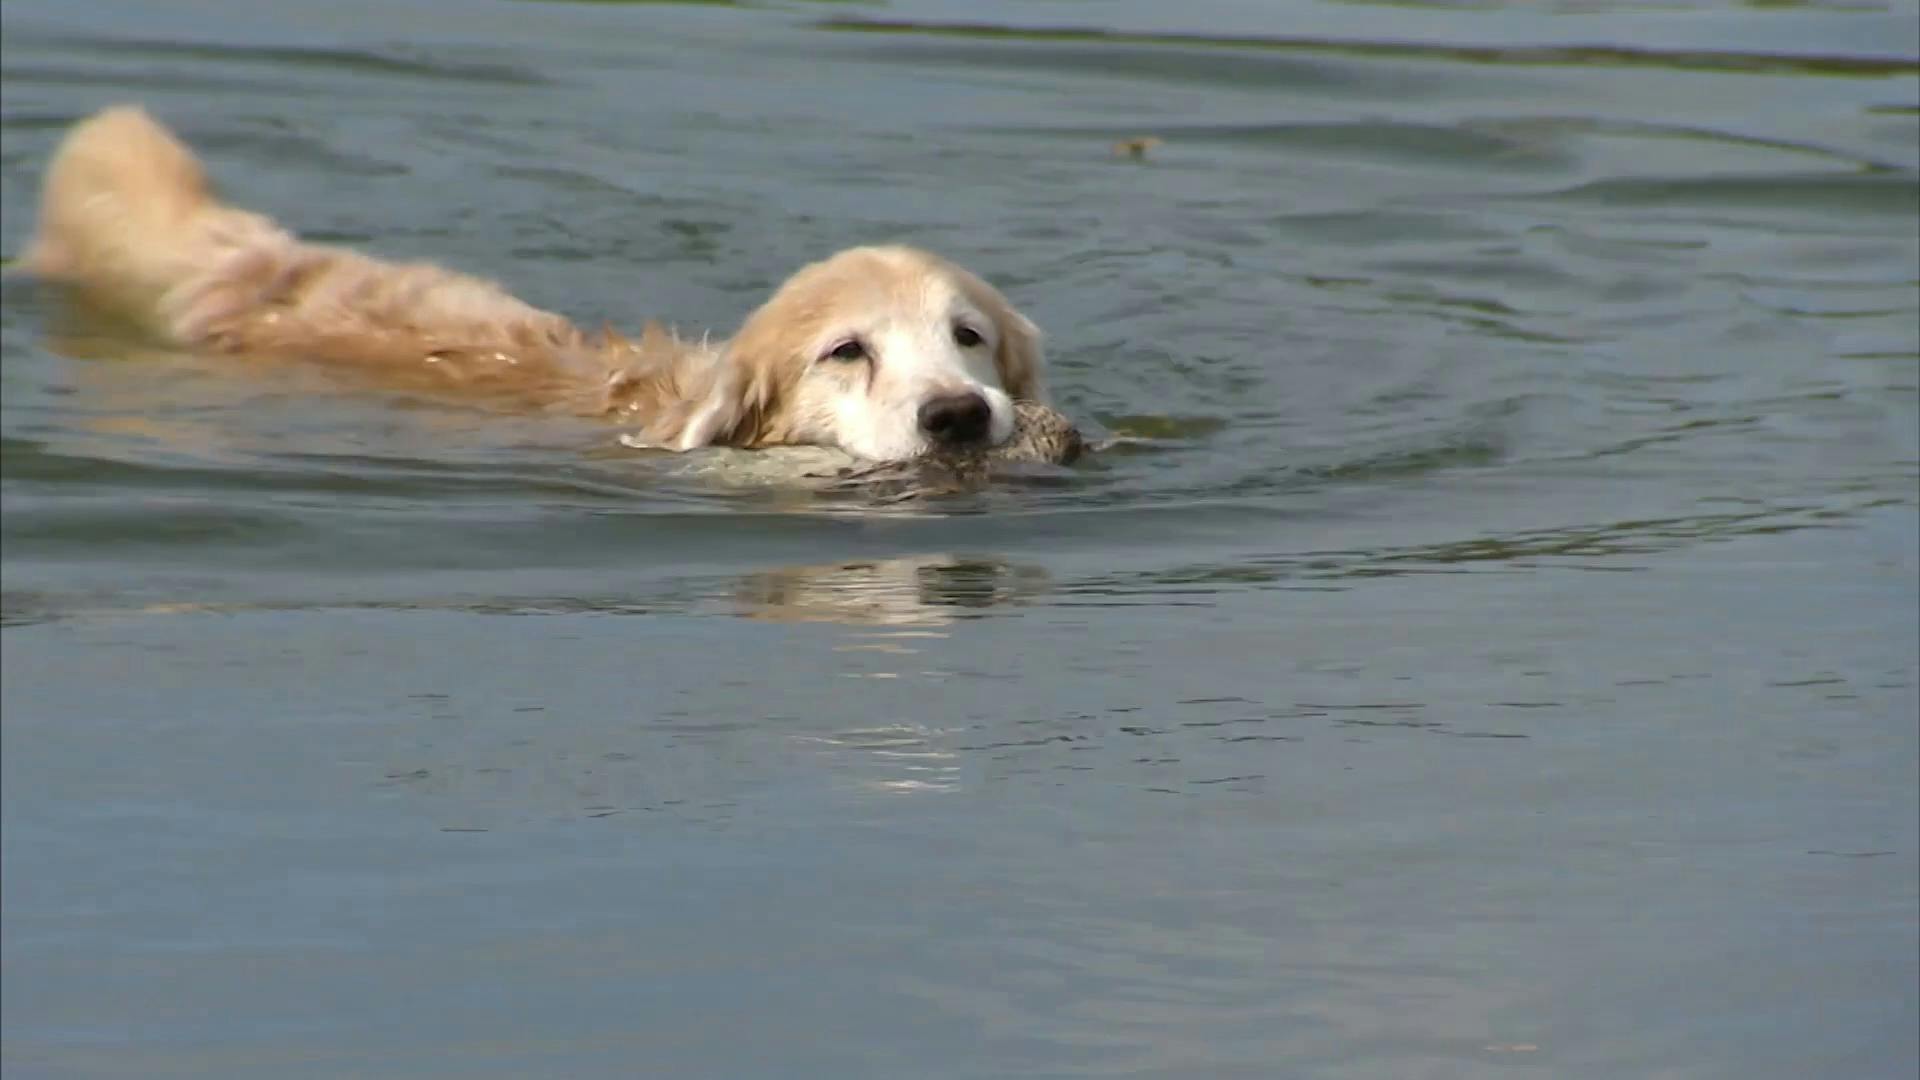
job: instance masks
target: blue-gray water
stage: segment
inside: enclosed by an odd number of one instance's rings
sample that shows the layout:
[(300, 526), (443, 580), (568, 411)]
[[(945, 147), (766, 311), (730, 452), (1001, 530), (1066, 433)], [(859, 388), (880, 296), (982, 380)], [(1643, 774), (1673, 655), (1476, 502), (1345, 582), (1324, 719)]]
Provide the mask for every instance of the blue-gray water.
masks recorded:
[[(474, 269), (584, 320), (726, 328), (794, 266), (846, 244), (896, 238), (936, 248), (995, 280), (1049, 331), (1057, 399), (1092, 428), (1148, 440), (1054, 478), (900, 508), (721, 484), (617, 447), (609, 432), (316, 392), (286, 372), (250, 380), (164, 355), (68, 355), (52, 298), (10, 282), (3, 307), (4, 1063), (12, 1077), (1907, 1077), (1916, 1068), (1920, 575), (1920, 21), (1914, 4), (1157, 2), (660, 4), (9, 0), (0, 16), (4, 253), (22, 247), (41, 165), (65, 124), (108, 102), (143, 100), (204, 153), (226, 193), (317, 237)], [(1138, 135), (1164, 139), (1141, 161), (1111, 150)]]

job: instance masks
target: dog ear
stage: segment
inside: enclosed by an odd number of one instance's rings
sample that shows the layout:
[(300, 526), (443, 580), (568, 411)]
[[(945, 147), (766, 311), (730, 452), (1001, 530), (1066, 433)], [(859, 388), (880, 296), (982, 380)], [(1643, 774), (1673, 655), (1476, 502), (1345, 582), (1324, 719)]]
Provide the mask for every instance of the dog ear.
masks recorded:
[(706, 446), (748, 447), (757, 443), (772, 405), (771, 381), (723, 354), (696, 377), (686, 392), (677, 396), (647, 425), (646, 440), (652, 444), (680, 452)]
[(1042, 334), (1034, 323), (1002, 300), (1001, 310), (993, 313), (1000, 329), (1000, 339), (996, 357), (996, 364), (1005, 389), (1015, 400), (1026, 400), (1044, 404), (1048, 403), (1048, 392), (1045, 384)]

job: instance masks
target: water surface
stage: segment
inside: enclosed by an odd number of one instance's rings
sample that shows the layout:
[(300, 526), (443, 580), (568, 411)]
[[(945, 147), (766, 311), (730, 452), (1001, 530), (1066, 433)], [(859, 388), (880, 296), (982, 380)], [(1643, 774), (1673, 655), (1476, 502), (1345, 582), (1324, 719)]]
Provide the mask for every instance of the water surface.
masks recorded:
[[(0, 14), (0, 252), (22, 248), (41, 166), (65, 125), (107, 103), (142, 100), (204, 152), (225, 193), (317, 238), (473, 269), (583, 321), (726, 329), (796, 265), (850, 243), (895, 240), (930, 246), (992, 278), (1048, 331), (1055, 397), (1091, 429), (1134, 441), (1062, 475), (888, 507), (745, 482), (619, 447), (612, 431), (323, 392), (284, 371), (248, 377), (74, 333), (48, 295), (10, 280), (0, 307), (6, 1067), (10, 1076), (1900, 1077), (1916, 1067), (1920, 664), (1920, 26), (1913, 3), (1270, 4), (1250, 0), (742, 5), (417, 1), (315, 5), (18, 0)], [(1162, 139), (1138, 160), (1115, 142)]]

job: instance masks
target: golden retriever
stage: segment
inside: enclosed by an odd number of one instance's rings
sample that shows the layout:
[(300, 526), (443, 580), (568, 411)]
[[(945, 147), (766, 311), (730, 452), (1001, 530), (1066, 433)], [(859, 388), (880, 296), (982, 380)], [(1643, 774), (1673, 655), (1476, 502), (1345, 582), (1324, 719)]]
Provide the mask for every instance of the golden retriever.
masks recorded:
[(997, 447), (1015, 431), (1015, 401), (1046, 402), (1039, 332), (997, 290), (969, 272), (926, 252), (898, 246), (853, 248), (799, 270), (726, 341), (688, 340), (649, 322), (636, 341), (609, 329), (593, 332), (516, 299), (494, 283), (426, 264), (393, 264), (340, 248), (305, 243), (270, 219), (220, 202), (191, 151), (139, 107), (121, 106), (97, 113), (71, 130), (45, 175), (38, 233), (21, 263), (28, 273), (69, 286), (82, 300), (128, 318), (172, 347), (257, 360), (303, 358), (398, 389), (462, 394), (477, 401), (609, 416), (638, 422), (647, 444), (661, 447), (823, 445), (869, 460), (900, 460), (930, 451)]

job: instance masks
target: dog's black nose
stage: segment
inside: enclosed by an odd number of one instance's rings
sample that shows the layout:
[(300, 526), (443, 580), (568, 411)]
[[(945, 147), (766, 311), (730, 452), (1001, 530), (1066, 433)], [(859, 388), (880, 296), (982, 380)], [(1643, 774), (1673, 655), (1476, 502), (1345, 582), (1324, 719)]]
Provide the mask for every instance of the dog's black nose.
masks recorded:
[(982, 442), (990, 431), (991, 407), (982, 395), (970, 391), (934, 397), (924, 402), (918, 411), (918, 422), (921, 429), (937, 443), (947, 447)]

